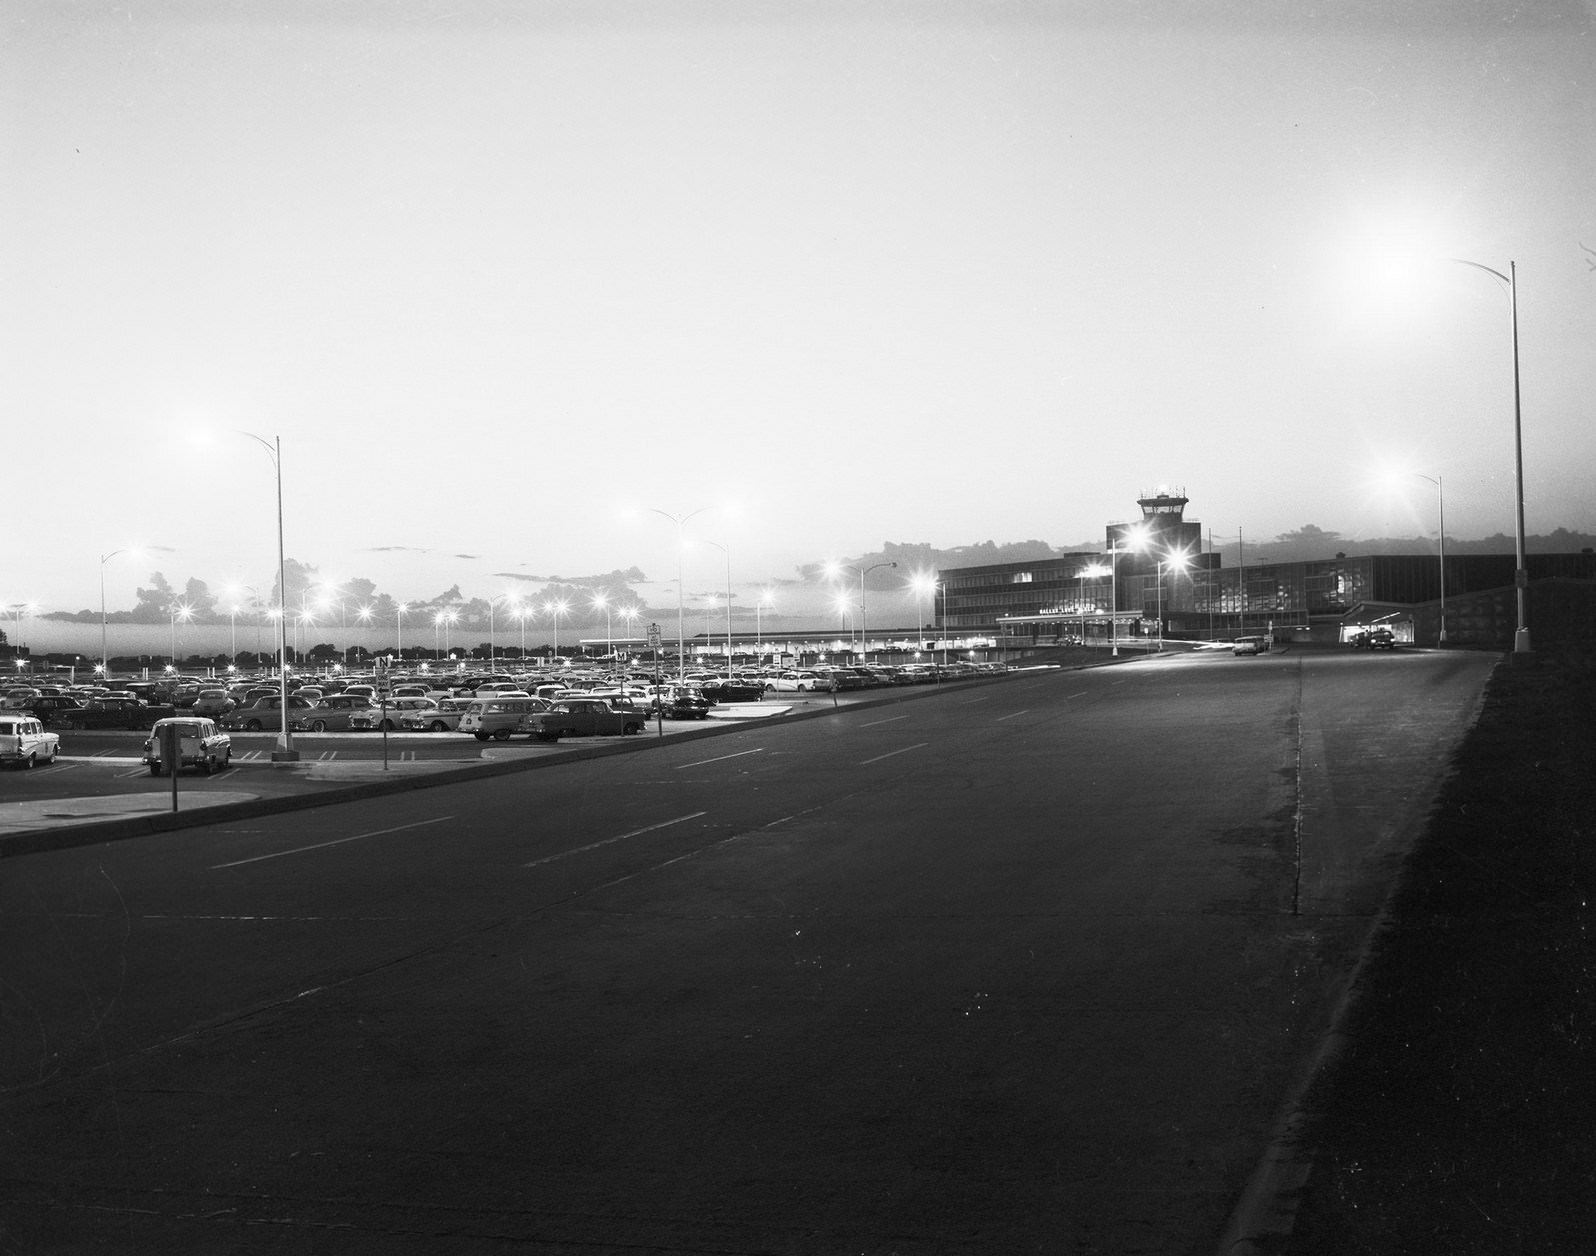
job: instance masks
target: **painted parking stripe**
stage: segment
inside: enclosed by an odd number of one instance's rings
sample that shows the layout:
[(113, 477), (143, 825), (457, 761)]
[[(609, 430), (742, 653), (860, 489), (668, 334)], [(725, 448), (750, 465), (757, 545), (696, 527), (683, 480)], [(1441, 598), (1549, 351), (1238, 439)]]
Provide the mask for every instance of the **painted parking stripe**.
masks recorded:
[(761, 753), (763, 748), (754, 749), (685, 764), (678, 766), (675, 770), (684, 770), (694, 767), (741, 757), (747, 755)]
[(703, 810), (651, 825), (542, 858), (524, 864), (523, 868), (531, 868), (551, 863), (575, 855), (584, 853), (697, 818), (708, 813)]
[(871, 727), (900, 720), (907, 718), (907, 715), (896, 715), (883, 719), (864, 723), (859, 727)]
[(430, 819), (355, 835), (327, 842), (286, 850), (212, 866), (212, 870), (220, 870), (254, 863), (281, 857), (328, 848), (372, 837), (404, 831), (451, 820), (454, 816), (441, 816)]
[(1001, 717), (997, 717), (993, 722), (1002, 722), (1010, 719), (1015, 718), (1028, 712), (1028, 709), (1022, 709)]
[(860, 762), (860, 766), (872, 764), (925, 746), (930, 743), (918, 743), (913, 745), (865, 760)]

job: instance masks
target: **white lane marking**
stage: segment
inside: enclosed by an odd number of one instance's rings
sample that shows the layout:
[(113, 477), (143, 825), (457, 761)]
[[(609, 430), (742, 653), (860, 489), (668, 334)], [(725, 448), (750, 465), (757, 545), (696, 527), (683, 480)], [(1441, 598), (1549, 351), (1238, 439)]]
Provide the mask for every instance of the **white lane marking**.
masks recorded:
[(859, 727), (871, 727), (900, 720), (907, 718), (907, 715), (898, 715), (883, 719), (864, 723)]
[(860, 761), (859, 766), (865, 766), (927, 745), (930, 743), (917, 743), (917, 744), (899, 749), (864, 761)]
[(1079, 691), (1076, 693), (1070, 694), (1066, 696), (1066, 700), (1074, 699), (1081, 696), (1085, 696), (1091, 691)]
[(963, 704), (967, 705), (987, 701), (989, 700), (989, 696), (983, 696), (964, 700)]
[(390, 828), (373, 831), (331, 841), (277, 852), (212, 866), (211, 870), (220, 870), (250, 864), (267, 860), (331, 847), (371, 837), (404, 831), (450, 820), (454, 816), (443, 816)]
[(531, 868), (551, 863), (570, 856), (587, 852), (634, 837), (684, 822), (705, 815), (707, 811), (699, 811), (673, 819), (661, 822), (583, 846), (542, 858), (523, 864), (523, 868)]
[(997, 717), (993, 722), (1001, 722), (1027, 713), (1029, 709), (1023, 709), (1001, 717)]
[(763, 748), (754, 749), (686, 764), (680, 765), (674, 770), (684, 770), (694, 767), (762, 752)]

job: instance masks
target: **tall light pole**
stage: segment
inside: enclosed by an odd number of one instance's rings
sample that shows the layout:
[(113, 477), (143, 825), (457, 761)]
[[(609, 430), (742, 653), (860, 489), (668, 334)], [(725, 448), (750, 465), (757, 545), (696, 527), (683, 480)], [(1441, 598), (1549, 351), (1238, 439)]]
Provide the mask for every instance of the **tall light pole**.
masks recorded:
[(186, 604), (175, 601), (169, 605), (169, 611), (171, 626), (172, 664), (175, 673), (178, 661), (177, 656), (176, 624), (178, 619), (182, 618), (185, 622), (192, 616), (192, 607)]
[(459, 611), (451, 606), (443, 612), (444, 652), (452, 659), (450, 648), (449, 636), (451, 627), (459, 618)]
[(20, 653), (22, 633), (22, 619), (24, 612), (32, 613), (38, 606), (32, 602), (13, 603), (8, 609), (14, 611), (16, 626), (13, 644), (13, 657), (18, 660), (20, 668)]
[(105, 581), (105, 566), (110, 559), (124, 553), (137, 555), (147, 549), (151, 551), (173, 552), (170, 547), (160, 546), (150, 546), (115, 550), (100, 557), (100, 593), (102, 656), (101, 673), (104, 678), (109, 679), (107, 636), (107, 623)]
[(553, 624), (553, 637), (554, 661), (558, 666), (560, 656), (558, 635), (559, 629), (559, 617), (567, 608), (567, 603), (560, 601), (549, 600), (545, 604), (545, 609), (550, 613)]
[(868, 656), (867, 645), (867, 626), (865, 600), (865, 578), (868, 572), (883, 568), (897, 568), (897, 561), (890, 561), (871, 565), (862, 569), (855, 566), (836, 564), (831, 565), (833, 572), (839, 572), (844, 570), (855, 572), (859, 575), (860, 585), (860, 651), (862, 661), (867, 661)]
[(1409, 472), (1414, 476), (1433, 484), (1437, 487), (1438, 513), (1439, 597), (1439, 614), (1438, 647), (1443, 649), (1447, 643), (1446, 618), (1446, 591), (1444, 493), (1442, 476), (1433, 477), (1417, 472)]
[(405, 603), (401, 602), (396, 604), (395, 612), (396, 618), (396, 650), (401, 667), (403, 664), (402, 629), (402, 619), (409, 609)]
[(726, 555), (727, 643), (727, 667), (729, 676), (733, 669), (733, 600), (731, 566), (729, 545), (707, 540), (706, 543), (722, 551)]
[(1528, 578), (1525, 551), (1525, 519), (1522, 442), (1519, 336), (1516, 291), (1516, 263), (1510, 260), (1508, 273), (1504, 274), (1487, 265), (1461, 258), (1453, 258), (1454, 262), (1485, 272), (1506, 285), (1510, 303), (1511, 343), (1513, 376), (1515, 472), (1515, 512), (1517, 625), (1514, 640), (1514, 653), (1527, 654), (1532, 652), (1530, 630), (1527, 623), (1527, 594)]
[(1080, 617), (1080, 634), (1082, 647), (1086, 642), (1086, 607), (1084, 591), (1085, 580), (1089, 577), (1095, 580), (1100, 579), (1102, 575), (1109, 574), (1109, 569), (1101, 564), (1090, 564), (1080, 569), (1078, 573), (1080, 584), (1079, 601), (1078, 605)]
[(606, 657), (613, 656), (612, 625), (611, 612), (607, 593), (601, 592), (593, 595), (592, 602), (595, 609), (602, 609), (605, 615), (606, 623)]
[(917, 595), (917, 616), (920, 621), (919, 634), (919, 651), (923, 654), (925, 650), (924, 621), (924, 597), (928, 594), (934, 594), (936, 587), (935, 572), (920, 572), (911, 579), (911, 585)]
[(760, 595), (756, 603), (756, 662), (762, 662), (763, 655), (762, 642), (762, 612), (765, 607), (770, 604), (771, 598), (770, 589), (761, 589)]
[(649, 507), (651, 511), (675, 522), (678, 528), (677, 567), (678, 617), (678, 648), (679, 682), (685, 681), (685, 653), (684, 610), (682, 581), (682, 555), (685, 544), (685, 524), (697, 515), (704, 512), (709, 507), (703, 507), (686, 514), (676, 514)]
[(1116, 536), (1110, 543), (1111, 604), (1110, 608), (1111, 630), (1111, 657), (1118, 657), (1119, 653), (1117, 634), (1117, 576), (1118, 556), (1123, 553), (1135, 552), (1141, 548), (1141, 536), (1134, 532), (1130, 535), (1136, 536), (1136, 543), (1125, 547), (1119, 545), (1120, 536)]
[(243, 432), (241, 434), (257, 442), (266, 450), (273, 463), (276, 478), (277, 530), (279, 557), (279, 598), (283, 611), (279, 618), (280, 728), (277, 748), (272, 753), (272, 762), (296, 762), (299, 756), (294, 747), (289, 719), (288, 682), (288, 632), (286, 602), (286, 564), (284, 542), (281, 453), (280, 448), (280, 436), (274, 436), (272, 443), (253, 433)]
[(1162, 652), (1164, 629), (1162, 606), (1163, 573), (1166, 566), (1176, 570), (1183, 570), (1190, 562), (1189, 555), (1183, 552), (1169, 553), (1165, 558), (1158, 560), (1156, 572), (1157, 594), (1158, 642), (1157, 646), (1158, 652)]
[(629, 660), (631, 656), (630, 640), (635, 634), (636, 621), (641, 617), (641, 611), (636, 605), (629, 605), (620, 609), (619, 613), (626, 625), (629, 649), (628, 654)]

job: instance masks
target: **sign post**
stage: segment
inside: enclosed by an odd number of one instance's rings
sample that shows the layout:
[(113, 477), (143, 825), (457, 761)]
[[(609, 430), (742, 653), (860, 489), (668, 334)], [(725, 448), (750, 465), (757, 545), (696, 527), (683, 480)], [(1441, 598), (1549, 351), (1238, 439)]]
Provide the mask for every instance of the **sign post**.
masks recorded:
[(662, 648), (662, 635), (660, 627), (657, 622), (651, 622), (648, 627), (648, 643), (654, 659), (654, 687), (657, 722), (657, 735), (662, 738), (663, 734), (663, 695), (661, 691), (660, 653)]
[(382, 737), (383, 771), (389, 771), (387, 702), (392, 690), (392, 679), (385, 659), (377, 659), (376, 686), (380, 702), (380, 726)]

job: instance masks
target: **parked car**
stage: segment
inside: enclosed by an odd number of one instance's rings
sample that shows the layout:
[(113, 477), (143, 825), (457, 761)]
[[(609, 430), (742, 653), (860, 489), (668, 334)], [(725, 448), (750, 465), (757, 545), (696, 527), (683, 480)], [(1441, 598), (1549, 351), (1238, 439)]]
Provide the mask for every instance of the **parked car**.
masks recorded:
[(369, 711), (360, 711), (351, 717), (350, 728), (394, 731), (406, 726), (403, 721), (405, 715), (414, 712), (429, 712), (438, 709), (437, 701), (421, 696), (403, 696), (377, 700)]
[(221, 718), (237, 706), (237, 702), (227, 694), (226, 689), (216, 688), (206, 688), (199, 691), (189, 709), (194, 715), (212, 719)]
[[(261, 698), (250, 706), (236, 709), (225, 716), (222, 722), (223, 728), (230, 731), (281, 731), (281, 697), (274, 695)], [(288, 699), (291, 726), (294, 715), (313, 706), (312, 700), (291, 694)]]
[(1352, 637), (1350, 643), (1353, 648), (1378, 649), (1394, 649), (1396, 642), (1395, 634), (1387, 628), (1376, 628), (1376, 629), (1360, 631)]
[(1233, 643), (1233, 654), (1238, 656), (1247, 655), (1257, 655), (1268, 651), (1269, 647), (1267, 638), (1259, 636), (1243, 636), (1235, 639)]
[(144, 744), (142, 760), (147, 766), (151, 775), (158, 776), (171, 771), (171, 766), (163, 761), (167, 749), (168, 730), (174, 730), (177, 738), (175, 767), (197, 767), (208, 775), (230, 764), (230, 737), (209, 718), (184, 716), (158, 720)]
[(149, 705), (136, 698), (110, 696), (90, 700), (66, 716), (64, 722), (71, 729), (120, 729), (147, 730), (159, 719), (173, 716), (175, 712), (173, 707)]
[(31, 768), (38, 762), (53, 763), (59, 751), (59, 735), (46, 729), (38, 718), (23, 710), (0, 711), (0, 764), (18, 764), (24, 768)]
[(700, 686), (702, 694), (714, 702), (754, 702), (763, 698), (765, 691), (764, 685), (758, 680), (749, 680), (738, 678), (715, 678), (704, 682)]
[(401, 727), (413, 731), (443, 732), (456, 730), (461, 719), (473, 700), (446, 697), (436, 700), (432, 709), (419, 709), (405, 713), (401, 718)]
[(544, 712), (549, 708), (549, 703), (543, 699), (524, 695), (516, 697), (496, 696), (471, 699), (458, 724), (458, 732), (473, 734), (477, 740), (507, 740), (517, 731), (523, 718)]
[(645, 721), (644, 713), (633, 709), (620, 709), (603, 699), (591, 698), (570, 698), (556, 703), (546, 710), (523, 717), (514, 730), (544, 741), (556, 741), (563, 736), (628, 735), (642, 733)]
[(790, 670), (763, 677), (763, 686), (766, 692), (809, 692), (821, 688), (822, 682), (814, 672)]
[(669, 689), (660, 695), (659, 702), (663, 717), (674, 719), (707, 719), (714, 704), (699, 689), (683, 686)]
[(356, 726), (351, 722), (357, 717), (369, 716), (377, 711), (376, 703), (370, 697), (345, 692), (324, 697), (305, 709), (290, 712), (290, 726), (292, 730), (319, 733), (331, 731), (348, 731)]
[(70, 723), (72, 711), (83, 709), (84, 701), (67, 695), (56, 695), (42, 694), (33, 699), (26, 709), (45, 725), (57, 724), (66, 725)]

